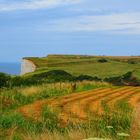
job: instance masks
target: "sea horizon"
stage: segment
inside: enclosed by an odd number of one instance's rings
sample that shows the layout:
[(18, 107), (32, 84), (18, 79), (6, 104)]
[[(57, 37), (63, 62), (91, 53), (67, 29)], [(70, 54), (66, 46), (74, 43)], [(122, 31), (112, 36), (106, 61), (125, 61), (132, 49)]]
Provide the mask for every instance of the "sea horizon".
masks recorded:
[(3, 73), (9, 74), (12, 75), (19, 75), (21, 70), (21, 63), (19, 62), (0, 62), (0, 72)]

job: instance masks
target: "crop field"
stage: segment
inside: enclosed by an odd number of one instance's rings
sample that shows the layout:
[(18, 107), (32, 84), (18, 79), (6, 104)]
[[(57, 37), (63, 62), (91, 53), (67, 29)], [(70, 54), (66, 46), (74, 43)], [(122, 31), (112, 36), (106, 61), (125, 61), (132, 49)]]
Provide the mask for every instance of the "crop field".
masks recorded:
[[(17, 111), (21, 113), (27, 119), (32, 119), (37, 121), (40, 120), (40, 117), (42, 113), (42, 108), (46, 108), (49, 107), (53, 112), (57, 112), (58, 122), (63, 129), (64, 126), (64, 128), (70, 125), (76, 125), (85, 123), (90, 122), (88, 127), (93, 125), (90, 121), (91, 120), (92, 120), (95, 126), (92, 131), (91, 133), (98, 131), (104, 129), (99, 125), (103, 125), (102, 127), (106, 127), (105, 125), (109, 125), (109, 127), (116, 127), (113, 131), (111, 135), (111, 140), (127, 140), (130, 138), (130, 140), (139, 140), (138, 135), (139, 135), (140, 123), (139, 124), (140, 115), (139, 117), (140, 112), (139, 108), (140, 100), (140, 87), (130, 87), (126, 86), (120, 87), (115, 87), (111, 86), (113, 87), (101, 87), (93, 90), (83, 91), (78, 93), (74, 93), (60, 97), (41, 100), (36, 101), (31, 104), (26, 105), (19, 108), (18, 109)], [(115, 136), (116, 131), (121, 131), (131, 134), (131, 137), (124, 137), (123, 138)], [(82, 134), (81, 139), (78, 135), (76, 140), (80, 140), (84, 137)], [(105, 133), (107, 132), (99, 132), (99, 135), (100, 136), (104, 135), (100, 133)], [(107, 134), (105, 134), (105, 137), (108, 137), (109, 133), (108, 131)], [(67, 135), (65, 139), (67, 139), (71, 140), (73, 138), (68, 138)], [(80, 130), (77, 132), (81, 134), (83, 130)], [(56, 139), (64, 140), (62, 139), (64, 138), (54, 138)], [(52, 140), (52, 133), (51, 136), (50, 140)], [(85, 134), (85, 129), (83, 133)], [(89, 132), (91, 131), (89, 128)], [(72, 132), (73, 134), (74, 136), (74, 132)], [(98, 129), (100, 130), (95, 130)]]
[(135, 108), (140, 102), (140, 87), (120, 87), (118, 88), (100, 88), (93, 90), (83, 92), (79, 93), (75, 93), (70, 95), (67, 95), (62, 97), (54, 98), (48, 100), (44, 99), (46, 100), (37, 101), (31, 104), (24, 106), (19, 109), (26, 117), (35, 117), (36, 119), (39, 118), (40, 113), (41, 111), (41, 107), (44, 107), (42, 106), (47, 105), (53, 108), (57, 108), (56, 107), (60, 109), (60, 114), (61, 120), (65, 121), (65, 123), (78, 120), (80, 121), (82, 120), (86, 120), (89, 114), (91, 114), (92, 117), (92, 113), (99, 115), (101, 115), (104, 113), (105, 107), (111, 112), (112, 109), (113, 111), (114, 106), (118, 101), (122, 101), (126, 102), (133, 108)]
[[(140, 116), (139, 117), (140, 112), (139, 108), (140, 100), (140, 87), (126, 86), (113, 86), (107, 83), (85, 81), (77, 83), (77, 87), (74, 93), (71, 88), (71, 83), (63, 83), (36, 85), (24, 87), (16, 87), (12, 89), (2, 89), (0, 94), (3, 102), (1, 102), (2, 108), (2, 115), (0, 121), (0, 136), (2, 140), (16, 139), (19, 140), (61, 140), (81, 140), (92, 137), (106, 138), (110, 140), (139, 140), (139, 132), (140, 126), (139, 122)], [(127, 137), (121, 137), (120, 134), (125, 134)]]

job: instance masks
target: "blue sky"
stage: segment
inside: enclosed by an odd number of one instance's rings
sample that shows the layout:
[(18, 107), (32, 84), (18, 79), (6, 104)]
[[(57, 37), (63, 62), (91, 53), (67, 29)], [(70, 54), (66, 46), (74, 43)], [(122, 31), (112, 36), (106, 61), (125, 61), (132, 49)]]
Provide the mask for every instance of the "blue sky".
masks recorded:
[(48, 54), (78, 54), (101, 55), (140, 55), (140, 0), (84, 0), (21, 0), (23, 1), (15, 0), (0, 0), (0, 62), (20, 62), (22, 57), (29, 56), (45, 56)]

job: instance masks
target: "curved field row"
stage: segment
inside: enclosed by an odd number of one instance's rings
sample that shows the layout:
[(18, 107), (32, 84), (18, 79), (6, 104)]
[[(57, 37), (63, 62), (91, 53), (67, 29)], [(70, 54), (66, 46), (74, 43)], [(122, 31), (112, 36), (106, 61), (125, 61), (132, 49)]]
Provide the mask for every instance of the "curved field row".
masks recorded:
[(40, 102), (40, 100), (28, 105), (26, 105), (18, 109), (17, 111), (21, 112), (24, 116), (28, 118), (32, 118), (33, 116), (34, 119), (38, 119), (40, 115), (40, 113), (42, 109), (42, 108), (44, 105), (48, 105), (54, 100), (52, 99), (50, 100), (41, 100)]
[(59, 115), (61, 120), (67, 121), (70, 120), (77, 119), (81, 120), (86, 119), (89, 112), (93, 113), (97, 113), (100, 114), (104, 113), (104, 105), (101, 103), (103, 103), (108, 107), (111, 109), (116, 102), (122, 100), (124, 100), (134, 107), (140, 102), (140, 87), (120, 87), (118, 88), (101, 88), (93, 90), (81, 92), (82, 93), (76, 93), (72, 94), (57, 98), (41, 100), (42, 101), (37, 101), (32, 104), (26, 105), (20, 108), (19, 111), (23, 113), (26, 117), (33, 117), (36, 119), (38, 119), (40, 115), (42, 107), (45, 105), (47, 105), (53, 107), (59, 107), (60, 109), (60, 113)]
[[(92, 102), (96, 103), (97, 101), (101, 101), (103, 99), (115, 94), (117, 92), (121, 92), (129, 89), (124, 88), (120, 88), (118, 89), (113, 89), (110, 91), (106, 91), (96, 95), (97, 96), (89, 96), (88, 98), (84, 98), (78, 101), (71, 102), (66, 104), (65, 105), (62, 112), (66, 114), (70, 113), (72, 117), (73, 116), (78, 117), (82, 119), (85, 119), (87, 115), (86, 114), (87, 110), (86, 112), (84, 108), (87, 108), (88, 111), (88, 104), (92, 103)], [(97, 107), (95, 106), (94, 106), (95, 108)]]
[(61, 102), (61, 106), (65, 106), (66, 104), (74, 102), (80, 100), (90, 97), (97, 96), (99, 94), (101, 94), (105, 92), (111, 91), (111, 89), (101, 89), (97, 90), (93, 90), (89, 92), (86, 92), (82, 94), (77, 94), (76, 96), (72, 97), (70, 95), (66, 98), (61, 98), (59, 101), (59, 105)]
[(122, 90), (125, 90), (127, 88), (125, 87), (117, 89), (106, 88), (108, 89), (106, 89), (100, 90), (102, 89), (95, 90), (97, 91), (93, 90), (90, 94), (87, 92), (86, 91), (85, 95), (81, 95), (77, 94), (77, 97), (74, 99), (65, 101), (65, 103), (63, 100), (62, 104), (65, 108), (67, 106), (65, 105), (72, 104), (74, 102), (85, 100), (87, 100), (94, 97), (97, 97), (105, 93), (110, 93)]
[[(87, 108), (90, 108), (91, 106), (94, 107), (94, 111), (92, 112), (97, 111), (97, 108), (95, 106), (95, 104), (96, 102), (101, 104), (101, 102), (107, 103), (113, 100), (117, 101), (116, 100), (121, 96), (121, 97), (125, 95), (129, 92), (133, 90), (134, 89), (128, 88), (124, 90), (121, 90), (117, 91), (112, 93), (114, 94), (109, 94), (109, 96), (105, 96), (103, 99), (94, 101), (94, 100), (87, 104)], [(101, 105), (100, 107), (97, 107), (101, 109)]]
[(116, 92), (110, 96), (108, 97), (106, 97), (102, 100), (98, 100), (95, 102), (90, 103), (87, 105), (90, 111), (92, 112), (96, 112), (100, 114), (102, 114), (104, 109), (103, 108), (102, 102), (103, 103), (105, 103), (103, 104), (110, 108), (112, 108), (115, 103), (119, 100), (123, 99), (124, 98), (128, 95), (131, 95), (136, 92), (134, 90), (133, 88), (129, 88), (127, 89), (122, 91)]
[(129, 99), (128, 102), (131, 106), (135, 107), (139, 102), (140, 104), (140, 93), (137, 93), (135, 97), (134, 95), (134, 97)]
[(114, 105), (117, 101), (123, 101), (121, 100), (125, 101), (129, 101), (127, 100), (134, 98), (138, 95), (140, 96), (140, 88), (136, 89), (138, 88), (136, 88), (126, 91), (118, 93), (119, 94), (115, 96), (115, 95), (110, 98), (109, 98), (105, 100), (104, 99), (104, 103), (108, 106), (106, 107), (109, 107), (110, 110), (112, 110)]
[[(37, 101), (31, 104), (27, 105), (24, 106), (18, 109), (18, 111), (23, 113), (25, 115), (23, 116), (30, 117), (34, 116), (34, 118), (38, 119), (40, 115), (41, 110), (44, 105), (55, 106), (56, 106), (67, 103), (68, 102), (74, 100), (78, 100), (79, 97), (83, 98), (87, 98), (86, 97), (96, 93), (103, 92), (108, 90), (112, 90), (110, 89), (103, 89), (105, 88), (100, 89), (90, 90), (88, 93), (86, 92), (77, 93), (64, 96), (60, 98), (46, 99)], [(96, 91), (100, 90), (99, 91), (99, 92)], [(78, 94), (78, 98), (77, 96)]]

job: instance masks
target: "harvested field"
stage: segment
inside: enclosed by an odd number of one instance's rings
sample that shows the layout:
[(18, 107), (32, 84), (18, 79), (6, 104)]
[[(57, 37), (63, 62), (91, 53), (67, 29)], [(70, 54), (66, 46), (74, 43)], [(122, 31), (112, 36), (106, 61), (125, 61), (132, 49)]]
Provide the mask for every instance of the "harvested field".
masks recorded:
[(47, 105), (53, 108), (59, 108), (60, 111), (59, 115), (61, 120), (62, 120), (66, 123), (76, 121), (82, 121), (87, 119), (89, 114), (93, 114), (102, 115), (103, 112), (104, 114), (104, 107), (106, 106), (110, 111), (112, 110), (114, 105), (119, 101), (124, 101), (128, 103), (134, 108), (140, 103), (140, 87), (130, 87), (124, 86), (126, 87), (119, 87), (103, 88), (99, 88), (94, 90), (86, 91), (78, 93), (75, 93), (61, 97), (56, 98), (48, 99), (37, 101), (31, 104), (27, 105), (24, 106), (18, 109), (21, 113), (23, 113), (25, 117), (31, 117), (29, 118), (39, 119), (42, 108), (45, 105)]

